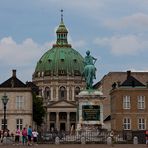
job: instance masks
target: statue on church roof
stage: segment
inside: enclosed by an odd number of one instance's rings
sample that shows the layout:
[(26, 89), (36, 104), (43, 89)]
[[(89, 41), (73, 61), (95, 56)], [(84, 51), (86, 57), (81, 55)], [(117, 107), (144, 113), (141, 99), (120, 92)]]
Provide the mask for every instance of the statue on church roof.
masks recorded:
[(83, 75), (85, 79), (86, 83), (86, 89), (92, 89), (93, 85), (93, 79), (96, 79), (96, 70), (95, 63), (97, 59), (90, 55), (90, 51), (88, 51), (90, 50), (86, 51), (86, 55), (84, 59), (84, 67), (85, 65)]

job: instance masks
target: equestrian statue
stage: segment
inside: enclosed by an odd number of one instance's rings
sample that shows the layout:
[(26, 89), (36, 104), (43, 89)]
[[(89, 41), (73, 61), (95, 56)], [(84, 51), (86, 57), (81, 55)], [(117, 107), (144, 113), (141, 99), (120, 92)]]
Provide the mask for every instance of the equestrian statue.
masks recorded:
[(84, 68), (83, 75), (85, 79), (86, 83), (86, 89), (92, 89), (93, 85), (93, 79), (96, 79), (96, 67), (94, 65), (97, 59), (93, 57), (90, 55), (90, 51), (88, 51), (90, 50), (86, 51), (86, 55), (84, 59)]

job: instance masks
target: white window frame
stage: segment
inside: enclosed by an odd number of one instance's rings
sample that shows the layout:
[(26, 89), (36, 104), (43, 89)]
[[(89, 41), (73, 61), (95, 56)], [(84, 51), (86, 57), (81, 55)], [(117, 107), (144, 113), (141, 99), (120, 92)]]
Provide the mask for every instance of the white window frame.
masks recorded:
[(125, 118), (123, 118), (123, 126), (124, 130), (131, 130), (131, 119), (127, 117)]
[(17, 118), (16, 121), (16, 129), (18, 129), (22, 130), (23, 128), (23, 119), (19, 118)]
[(130, 96), (123, 96), (123, 109), (130, 109), (131, 107), (131, 101)]
[(24, 109), (24, 97), (22, 96), (16, 96), (16, 109), (21, 110), (19, 109)]
[(138, 121), (138, 129), (141, 130), (145, 130), (146, 128), (146, 122), (145, 118), (139, 118)]
[(140, 109), (145, 109), (145, 96), (141, 96), (143, 95), (137, 97), (137, 103), (138, 101), (137, 105), (137, 108)]

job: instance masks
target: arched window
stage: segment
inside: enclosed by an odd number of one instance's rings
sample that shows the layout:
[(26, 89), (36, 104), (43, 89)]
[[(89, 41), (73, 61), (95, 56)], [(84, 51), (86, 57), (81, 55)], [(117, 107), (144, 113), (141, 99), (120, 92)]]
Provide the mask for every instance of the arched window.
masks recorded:
[(39, 96), (42, 96), (42, 89), (40, 87), (39, 92)]
[(63, 86), (61, 86), (59, 92), (60, 96), (60, 100), (62, 100), (66, 99), (66, 88)]
[(75, 95), (78, 95), (80, 91), (80, 89), (81, 88), (77, 87), (75, 89)]
[(46, 87), (44, 92), (45, 98), (46, 99), (50, 99), (50, 88), (48, 87)]

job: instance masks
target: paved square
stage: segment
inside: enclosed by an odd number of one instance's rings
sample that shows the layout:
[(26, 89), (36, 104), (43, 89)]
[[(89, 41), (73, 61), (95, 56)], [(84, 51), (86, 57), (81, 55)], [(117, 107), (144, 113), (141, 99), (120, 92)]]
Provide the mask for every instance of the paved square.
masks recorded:
[[(30, 147), (31, 148), (31, 147), (36, 148), (109, 148), (113, 147), (106, 144), (84, 144), (86, 145), (78, 144), (61, 144), (57, 145), (53, 144), (40, 144), (38, 145), (29, 146), (15, 145), (0, 145), (0, 148), (26, 148)], [(148, 147), (144, 144), (136, 144), (138, 145), (130, 144), (115, 144), (114, 147), (117, 148), (145, 148)]]

